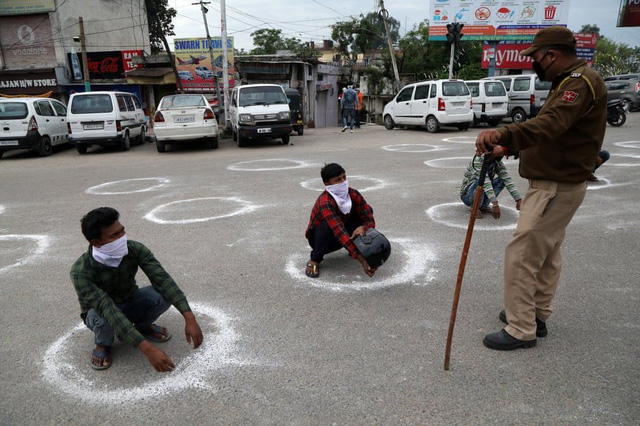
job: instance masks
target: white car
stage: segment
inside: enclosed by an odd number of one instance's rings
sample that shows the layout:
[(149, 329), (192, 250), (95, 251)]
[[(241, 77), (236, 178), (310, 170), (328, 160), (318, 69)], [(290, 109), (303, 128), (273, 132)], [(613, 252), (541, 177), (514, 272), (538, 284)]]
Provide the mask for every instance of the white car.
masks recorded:
[(68, 142), (67, 122), (66, 115), (67, 111), (65, 105), (55, 99), (29, 98), (0, 98), (0, 159), (5, 152), (11, 150), (26, 149), (30, 151), (35, 151), (41, 156), (48, 156), (52, 154), (52, 146)]
[(523, 75), (500, 76), (483, 78), (483, 80), (498, 80), (504, 83), (509, 99), (508, 113), (515, 123), (519, 123), (523, 122), (529, 118), (535, 117), (542, 107), (546, 99), (553, 83), (541, 81), (535, 74), (521, 74)]
[(194, 80), (194, 76), (193, 75), (190, 71), (184, 70), (178, 72), (179, 78), (182, 80), (192, 81)]
[(199, 76), (203, 79), (213, 79), (213, 72), (205, 66), (197, 66), (195, 70), (197, 76)]
[(496, 80), (477, 80), (473, 81), (465, 81), (471, 93), (473, 102), (474, 118), (474, 126), (476, 126), (481, 122), (486, 122), (492, 127), (497, 126), (508, 114), (508, 109), (509, 99), (503, 82)]
[(474, 118), (471, 95), (468, 88), (462, 80), (434, 80), (410, 84), (406, 86), (384, 107), (383, 114), (384, 125), (389, 131), (398, 125), (426, 126), (427, 132), (436, 133), (442, 125), (456, 126), (461, 130), (468, 130)]
[(86, 153), (88, 148), (94, 145), (106, 147), (118, 147), (124, 151), (130, 150), (132, 140), (140, 144), (145, 141), (146, 123), (145, 115), (140, 102), (135, 94), (125, 92), (97, 91), (76, 93), (71, 95), (67, 115), (69, 138), (75, 145), (78, 153), (82, 154)]
[(174, 144), (186, 141), (201, 139), (205, 140), (209, 148), (218, 148), (218, 128), (215, 115), (205, 96), (201, 94), (176, 94), (163, 97), (160, 102), (154, 118), (154, 128), (157, 151), (161, 153), (166, 151), (166, 144)]

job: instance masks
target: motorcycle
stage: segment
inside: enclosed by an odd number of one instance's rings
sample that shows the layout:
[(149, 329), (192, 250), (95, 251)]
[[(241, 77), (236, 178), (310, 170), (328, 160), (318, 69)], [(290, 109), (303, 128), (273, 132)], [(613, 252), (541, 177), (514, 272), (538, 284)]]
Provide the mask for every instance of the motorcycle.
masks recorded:
[(624, 107), (624, 101), (621, 99), (615, 99), (607, 102), (607, 121), (611, 126), (618, 127), (622, 126), (626, 121), (626, 115)]

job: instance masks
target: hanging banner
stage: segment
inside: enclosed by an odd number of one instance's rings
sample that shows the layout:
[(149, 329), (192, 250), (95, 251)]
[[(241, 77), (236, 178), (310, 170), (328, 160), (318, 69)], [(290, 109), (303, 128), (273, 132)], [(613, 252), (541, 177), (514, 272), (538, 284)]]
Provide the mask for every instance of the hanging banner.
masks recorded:
[[(184, 90), (188, 91), (207, 92), (215, 92), (214, 75), (218, 78), (218, 83), (221, 91), (223, 87), (223, 72), (222, 68), (223, 60), (223, 56), (222, 41), (220, 37), (211, 37), (214, 64), (211, 63), (208, 40), (204, 38), (174, 39), (174, 53), (176, 60), (176, 67), (183, 86)], [(233, 43), (233, 37), (227, 37), (229, 88), (235, 87), (234, 72)]]
[(7, 15), (22, 15), (42, 13), (55, 11), (55, 0), (0, 0), (0, 16)]
[(567, 26), (569, 11), (570, 0), (434, 0), (430, 0), (431, 14), (430, 18), (429, 41), (446, 41), (447, 28), (446, 24), (457, 22), (465, 25), (462, 31), (464, 35), (463, 40), (484, 40), (503, 41), (514, 40), (531, 41), (535, 35), (540, 29), (550, 26)]
[(617, 27), (636, 27), (640, 26), (640, 0), (621, 0), (621, 4), (619, 18), (617, 23)]

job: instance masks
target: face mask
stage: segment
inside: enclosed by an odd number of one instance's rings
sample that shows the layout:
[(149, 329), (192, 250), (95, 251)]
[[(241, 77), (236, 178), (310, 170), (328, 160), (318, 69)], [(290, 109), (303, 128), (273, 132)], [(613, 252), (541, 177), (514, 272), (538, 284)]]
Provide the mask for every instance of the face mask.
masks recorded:
[(553, 62), (548, 66), (545, 68), (542, 67), (541, 63), (548, 54), (550, 52), (546, 52), (540, 60), (539, 62), (537, 61), (533, 61), (532, 66), (533, 69), (536, 74), (541, 81), (546, 81), (545, 79), (546, 75), (546, 71), (553, 63)]
[(92, 246), (92, 255), (96, 261), (110, 267), (118, 267), (124, 256), (128, 255), (127, 239), (126, 234), (118, 239), (110, 243), (98, 247)]
[(347, 214), (351, 211), (352, 203), (351, 199), (349, 195), (348, 187), (348, 179), (343, 182), (338, 184), (326, 186), (326, 189), (336, 202), (340, 210), (343, 214)]

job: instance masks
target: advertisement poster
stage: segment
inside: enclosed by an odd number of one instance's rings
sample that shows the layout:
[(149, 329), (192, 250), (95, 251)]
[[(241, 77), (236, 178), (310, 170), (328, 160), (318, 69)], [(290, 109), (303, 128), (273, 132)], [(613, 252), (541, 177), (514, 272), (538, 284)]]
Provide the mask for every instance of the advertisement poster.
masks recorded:
[(0, 17), (0, 47), (2, 51), (5, 67), (14, 69), (45, 68), (55, 67), (57, 62), (49, 17), (46, 13), (38, 15)]
[[(208, 40), (204, 38), (174, 39), (174, 52), (176, 59), (176, 67), (184, 89), (186, 91), (209, 92), (215, 92), (214, 75), (218, 78), (218, 82), (221, 91), (223, 84), (222, 78), (223, 74), (222, 68), (223, 56), (222, 41), (220, 37), (211, 37), (212, 45), (214, 64), (211, 63)], [(233, 36), (227, 39), (228, 58), (229, 86), (231, 88), (235, 87), (234, 73), (233, 46)]]
[[(520, 55), (521, 52), (530, 47), (531, 42), (500, 42), (495, 53), (496, 63), (496, 69), (511, 69), (528, 70), (532, 69), (532, 58)], [(574, 33), (577, 42), (576, 47), (579, 58), (587, 60), (590, 67), (592, 65), (598, 38), (598, 34), (584, 33)], [(488, 69), (490, 58), (490, 45), (486, 43), (483, 47), (482, 66), (483, 69)]]
[[(132, 57), (139, 56), (143, 53), (139, 51), (117, 51), (95, 52), (87, 52), (89, 75), (91, 80), (112, 79), (121, 79), (125, 78), (125, 72), (136, 68), (136, 65), (132, 64)], [(75, 53), (68, 53), (69, 61), (73, 68)], [(78, 80), (83, 79), (82, 68), (78, 74), (74, 73), (74, 79)], [(75, 57), (79, 58), (79, 54)]]
[(548, 26), (566, 26), (568, 21), (570, 0), (434, 0), (430, 0), (431, 12), (429, 34), (429, 41), (446, 41), (447, 24), (457, 22), (465, 25), (463, 31), (464, 36), (463, 40), (484, 40), (503, 41), (516, 40), (531, 41), (536, 33), (541, 29)]
[(0, 16), (9, 15), (21, 15), (41, 13), (51, 12), (55, 10), (55, 0), (0, 0)]
[(640, 26), (640, 0), (621, 0), (620, 14), (617, 25), (619, 27), (636, 27)]

